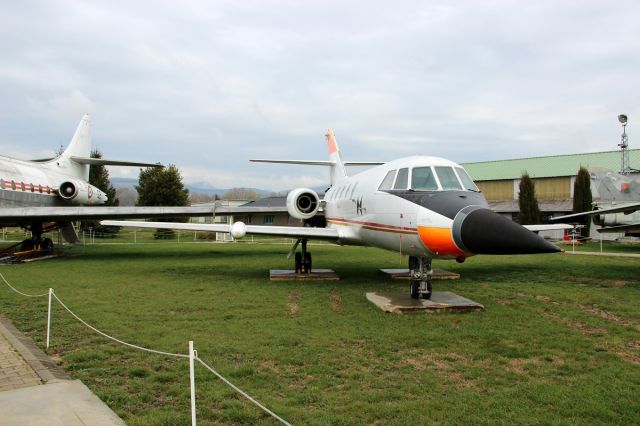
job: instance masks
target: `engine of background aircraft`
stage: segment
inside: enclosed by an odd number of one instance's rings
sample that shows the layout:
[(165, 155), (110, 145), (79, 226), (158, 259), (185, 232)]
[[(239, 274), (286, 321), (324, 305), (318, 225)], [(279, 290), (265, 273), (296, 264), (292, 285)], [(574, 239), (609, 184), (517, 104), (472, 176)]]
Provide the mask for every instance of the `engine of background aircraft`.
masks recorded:
[(94, 186), (79, 180), (69, 180), (62, 183), (59, 187), (58, 194), (65, 200), (73, 204), (84, 205), (103, 204), (107, 201), (107, 197), (105, 193), (96, 187)]

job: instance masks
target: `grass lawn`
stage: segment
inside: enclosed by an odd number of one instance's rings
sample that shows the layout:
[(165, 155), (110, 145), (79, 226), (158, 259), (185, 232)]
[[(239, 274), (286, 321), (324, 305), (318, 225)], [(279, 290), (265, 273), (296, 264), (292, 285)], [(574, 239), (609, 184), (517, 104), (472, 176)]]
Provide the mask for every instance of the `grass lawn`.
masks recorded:
[[(483, 304), (486, 310), (462, 314), (386, 314), (365, 299), (367, 291), (408, 291), (408, 283), (385, 278), (377, 269), (404, 267), (399, 255), (371, 248), (311, 246), (316, 268), (335, 268), (343, 280), (336, 282), (269, 282), (268, 269), (289, 269), (288, 245), (268, 244), (167, 244), (99, 245), (73, 248), (65, 258), (1, 267), (0, 272), (14, 285), (27, 292), (40, 293), (50, 287), (77, 314), (96, 327), (125, 341), (163, 351), (187, 353), (188, 341), (193, 339), (200, 358), (291, 423), (320, 425), (393, 424), (640, 424), (640, 259), (553, 254), (533, 256), (478, 256), (463, 263), (436, 261), (434, 266), (461, 273), (459, 281), (435, 281), (434, 290), (450, 290)], [(130, 425), (190, 424), (188, 361), (136, 351), (109, 341), (82, 326), (58, 305), (54, 305), (51, 354), (70, 374), (87, 385)], [(272, 420), (200, 366), (196, 365), (198, 423), (203, 424), (276, 424)], [(46, 322), (46, 299), (25, 299), (0, 284), (0, 311), (42, 346)]]

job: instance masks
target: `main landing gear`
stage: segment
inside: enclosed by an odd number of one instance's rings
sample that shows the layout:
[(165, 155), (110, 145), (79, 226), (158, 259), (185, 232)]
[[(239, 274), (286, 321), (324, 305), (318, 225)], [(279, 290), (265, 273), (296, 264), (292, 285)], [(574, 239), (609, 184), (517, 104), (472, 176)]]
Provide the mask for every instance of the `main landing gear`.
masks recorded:
[[(312, 258), (311, 253), (307, 251), (307, 239), (302, 239), (297, 241), (301, 243), (301, 252), (295, 252), (295, 274), (305, 273), (307, 274), (311, 273), (312, 267)], [(295, 250), (295, 244), (293, 249)]]
[(427, 257), (423, 257), (409, 256), (409, 268), (411, 276), (411, 285), (410, 292), (411, 298), (418, 299), (421, 297), (425, 299), (430, 299), (432, 292), (432, 285), (431, 283), (433, 271), (432, 266), (432, 259)]
[(42, 222), (33, 222), (30, 227), (24, 227), (32, 232), (32, 237), (24, 240), (22, 242), (20, 245), (20, 251), (25, 252), (23, 251), (39, 250), (44, 251), (48, 253), (53, 253), (54, 246), (53, 241), (49, 238), (42, 238), (43, 230)]

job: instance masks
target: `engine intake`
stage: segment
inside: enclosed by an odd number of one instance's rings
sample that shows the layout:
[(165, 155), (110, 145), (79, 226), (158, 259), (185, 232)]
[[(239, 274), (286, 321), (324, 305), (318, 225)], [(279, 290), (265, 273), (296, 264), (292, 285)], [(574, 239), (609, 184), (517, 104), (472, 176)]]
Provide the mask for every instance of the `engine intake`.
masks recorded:
[(308, 219), (316, 215), (320, 207), (320, 200), (316, 192), (310, 189), (303, 188), (299, 188), (289, 192), (286, 203), (288, 212), (294, 218), (303, 220)]

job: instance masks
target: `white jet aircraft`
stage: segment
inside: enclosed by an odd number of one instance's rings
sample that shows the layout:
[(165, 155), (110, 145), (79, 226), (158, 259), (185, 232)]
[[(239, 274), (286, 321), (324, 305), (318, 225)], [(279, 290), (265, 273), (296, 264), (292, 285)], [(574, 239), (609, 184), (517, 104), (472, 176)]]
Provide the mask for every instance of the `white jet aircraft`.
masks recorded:
[[(298, 238), (289, 255), (294, 252), (301, 241), (302, 247), (295, 257), (295, 267), (297, 272), (310, 272), (312, 263), (311, 254), (306, 249), (307, 239), (328, 240), (341, 245), (367, 245), (400, 252), (409, 256), (409, 267), (412, 273), (411, 296), (429, 298), (432, 290), (431, 281), (433, 259), (455, 259), (460, 262), (475, 254), (521, 254), (557, 252), (561, 250), (531, 231), (551, 229), (566, 229), (567, 225), (533, 225), (528, 229), (490, 210), (486, 201), (470, 177), (460, 165), (442, 158), (426, 156), (407, 157), (384, 163), (344, 162), (333, 133), (329, 131), (327, 138), (329, 153), (329, 161), (279, 160), (250, 160), (256, 162), (269, 162), (328, 166), (331, 171), (331, 184), (322, 201), (314, 190), (302, 188), (292, 190), (287, 197), (287, 210), (292, 217), (316, 224), (324, 222), (316, 220), (319, 211), (323, 209), (326, 222), (324, 227), (298, 227), (246, 225), (240, 221), (231, 225), (221, 224), (168, 223), (154, 222), (102, 221), (105, 225), (219, 232), (227, 232), (239, 239), (248, 234), (260, 234)], [(349, 177), (345, 169), (349, 165), (379, 165)]]
[[(89, 183), (89, 166), (93, 164), (150, 167), (162, 167), (158, 164), (90, 158), (91, 144), (91, 125), (89, 115), (84, 115), (69, 145), (60, 155), (50, 159), (27, 161), (9, 157), (0, 156), (0, 226), (19, 226), (32, 231), (33, 238), (23, 241), (22, 250), (37, 248), (48, 250), (53, 249), (53, 241), (48, 238), (42, 239), (43, 232), (60, 227), (66, 241), (78, 242), (77, 234), (70, 222), (85, 219), (200, 216), (213, 214), (212, 208), (158, 207), (94, 207), (107, 202), (107, 194)], [(92, 207), (81, 207), (88, 204)]]

